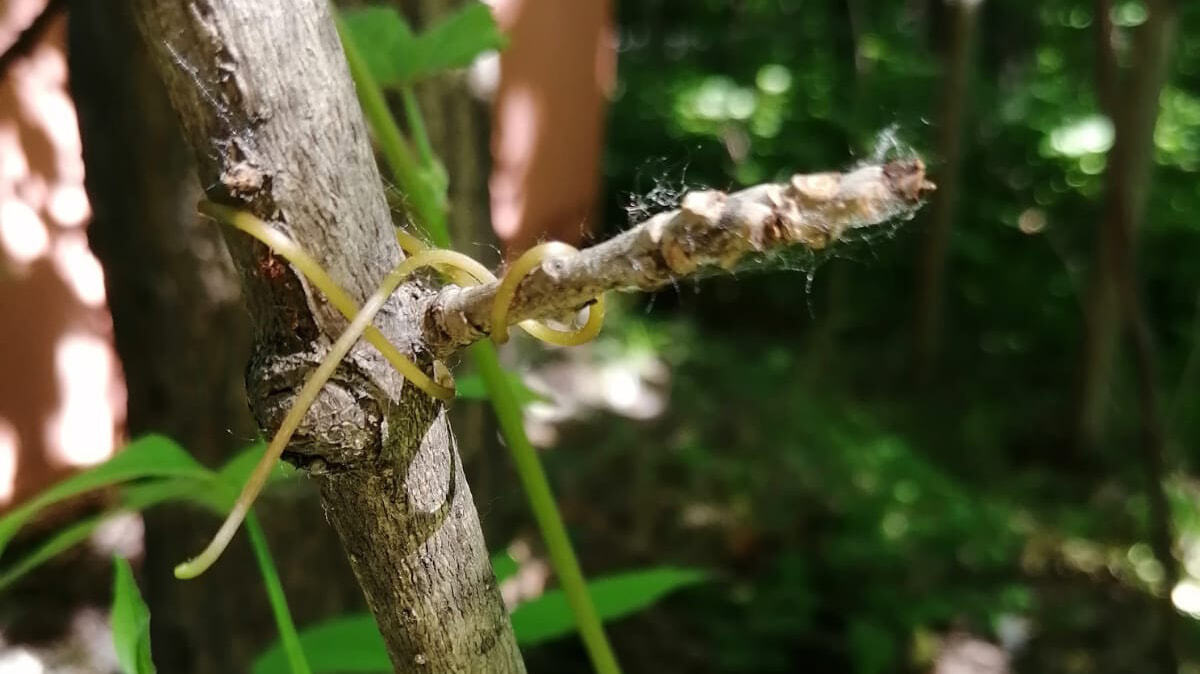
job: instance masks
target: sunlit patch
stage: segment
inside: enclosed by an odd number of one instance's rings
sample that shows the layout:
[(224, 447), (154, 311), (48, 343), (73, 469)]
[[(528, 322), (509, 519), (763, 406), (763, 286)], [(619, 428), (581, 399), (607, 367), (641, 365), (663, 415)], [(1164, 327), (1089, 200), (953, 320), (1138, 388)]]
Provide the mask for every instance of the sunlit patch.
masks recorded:
[(501, 239), (508, 239), (516, 234), (523, 218), (526, 207), (526, 195), (523, 184), (536, 148), (539, 112), (533, 91), (527, 87), (515, 87), (501, 99), (496, 111), (497, 127), (505, 129), (495, 146), (494, 155), (496, 164), (505, 170), (493, 171), (489, 186), (491, 197), (494, 230)]
[(1196, 619), (1200, 619), (1200, 582), (1189, 578), (1178, 583), (1171, 592), (1171, 600), (1176, 609)]
[(30, 169), (27, 158), (20, 144), (20, 139), (14, 126), (10, 123), (3, 123), (0, 119), (0, 184), (14, 184), (28, 176)]
[(29, 264), (46, 254), (49, 249), (49, 236), (46, 226), (34, 211), (22, 201), (9, 199), (0, 204), (0, 244), (9, 258), (20, 264)]
[(518, 539), (511, 544), (507, 551), (509, 555), (518, 565), (517, 571), (500, 583), (500, 590), (503, 601), (510, 611), (521, 603), (540, 597), (544, 593), (550, 574), (549, 566), (544, 559), (534, 556), (531, 547), (526, 540)]
[(27, 59), (21, 76), (14, 78), (18, 98), (26, 109), (23, 116), (31, 123), (37, 124), (59, 151), (56, 156), (62, 162), (70, 162), (59, 167), (58, 174), (82, 179), (82, 160), (78, 154), (81, 143), (78, 132), (78, 121), (74, 106), (64, 87), (66, 80), (66, 57), (62, 50), (51, 48), (36, 49)]
[(646, 420), (654, 418), (662, 414), (666, 406), (666, 396), (651, 383), (663, 377), (661, 364), (657, 359), (631, 357), (604, 366), (600, 373), (604, 401), (612, 411), (632, 419)]
[(1148, 11), (1144, 4), (1136, 0), (1125, 0), (1112, 7), (1110, 11), (1110, 16), (1113, 23), (1118, 26), (1125, 28), (1135, 27), (1145, 22), (1148, 17)]
[(1049, 148), (1054, 154), (1070, 157), (1079, 157), (1087, 154), (1107, 152), (1111, 148), (1115, 135), (1113, 124), (1107, 117), (1100, 115), (1093, 115), (1062, 125), (1049, 133)]
[(62, 405), (50, 418), (45, 429), (46, 443), (52, 453), (66, 464), (76, 466), (94, 465), (110, 457), (114, 448), (113, 420), (116, 416), (113, 402), (109, 394), (114, 372), (113, 358), (106, 343), (98, 336), (80, 333), (68, 333), (61, 338), (55, 348), (55, 374)]
[(501, 67), (499, 52), (494, 51), (488, 51), (477, 57), (470, 66), (467, 76), (467, 83), (471, 92), (476, 98), (486, 101), (492, 101), (499, 86)]
[(0, 417), (0, 505), (10, 501), (14, 493), (17, 463), (18, 439), (16, 428), (6, 419)]
[(93, 607), (78, 609), (72, 617), (66, 644), (61, 645), (64, 650), (87, 653), (91, 671), (118, 671), (119, 665), (114, 646), (114, 641), (109, 618), (106, 612)]
[(903, 537), (907, 532), (909, 528), (909, 519), (904, 513), (896, 511), (891, 511), (884, 516), (880, 526), (881, 530), (885, 537), (891, 540), (897, 540)]
[(15, 648), (4, 652), (0, 652), (0, 674), (41, 674), (47, 670), (40, 659), (30, 651), (23, 648)]
[(760, 68), (756, 76), (756, 83), (760, 90), (770, 95), (779, 95), (788, 91), (792, 84), (792, 77), (790, 72), (785, 66), (777, 64), (769, 64)]
[(1154, 586), (1161, 582), (1165, 575), (1161, 564), (1147, 543), (1136, 543), (1127, 550), (1126, 556), (1137, 578), (1147, 585)]
[(102, 307), (106, 298), (103, 269), (88, 247), (86, 237), (82, 231), (68, 231), (60, 233), (55, 242), (52, 260), (59, 274), (82, 303), (90, 307)]
[(50, 218), (59, 225), (66, 227), (76, 227), (83, 224), (91, 214), (90, 207), (83, 185), (64, 183), (56, 186), (50, 195), (47, 205), (47, 211)]
[(1019, 215), (1018, 222), (1018, 228), (1022, 233), (1032, 235), (1042, 232), (1046, 226), (1046, 214), (1042, 209), (1036, 208), (1028, 208)]
[(128, 512), (107, 519), (99, 525), (90, 537), (91, 546), (103, 557), (107, 558), (117, 556), (127, 559), (139, 557), (144, 552), (144, 522), (140, 514)]

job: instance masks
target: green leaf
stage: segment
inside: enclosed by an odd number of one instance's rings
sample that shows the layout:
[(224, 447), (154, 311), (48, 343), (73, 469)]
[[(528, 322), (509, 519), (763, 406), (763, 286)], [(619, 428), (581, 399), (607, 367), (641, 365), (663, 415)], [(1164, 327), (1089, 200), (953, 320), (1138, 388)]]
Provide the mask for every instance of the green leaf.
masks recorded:
[(0, 574), (0, 590), (4, 590), (30, 571), (88, 538), (95, 529), (114, 513), (104, 513), (75, 523), (62, 529), (31, 553)]
[[(703, 570), (671, 567), (660, 567), (598, 578), (587, 585), (600, 619), (607, 621), (630, 614), (647, 607), (663, 596), (679, 588), (699, 583), (707, 579), (707, 575)], [(532, 601), (518, 606), (512, 615), (512, 624), (518, 643), (523, 646), (533, 645), (567, 635), (574, 631), (574, 620), (562, 590), (553, 590)]]
[(501, 582), (515, 574), (518, 569), (518, 564), (507, 551), (502, 551), (495, 554), (491, 557), (491, 563), (497, 582)]
[(122, 490), (121, 505), (63, 528), (28, 555), (0, 574), (0, 591), (4, 590), (30, 571), (63, 552), (88, 539), (94, 530), (110, 518), (131, 511), (139, 511), (157, 503), (170, 499), (183, 498), (184, 494), (201, 490), (207, 483), (188, 478), (162, 480), (143, 485), (138, 485)]
[(404, 18), (393, 7), (369, 7), (343, 12), (343, 20), (355, 43), (359, 46), (369, 71), (382, 86), (393, 87), (411, 83), (446, 70), (468, 66), (479, 54), (489, 50), (502, 48), (507, 42), (496, 26), (489, 7), (477, 2), (472, 2), (415, 36)]
[[(314, 674), (341, 672), (392, 672), (385, 645), (372, 616), (366, 613), (348, 615), (325, 621), (300, 632), (300, 642)], [(671, 591), (707, 580), (707, 573), (697, 569), (661, 567), (600, 578), (588, 586), (601, 619), (608, 620), (624, 616), (646, 607)], [(569, 634), (575, 629), (573, 619), (562, 591), (554, 590), (517, 608), (511, 619), (518, 643), (523, 646), (532, 645)], [(255, 661), (253, 674), (289, 674), (288, 661), (281, 645), (276, 643)], [(515, 572), (515, 564), (505, 552), (491, 558), (498, 579), (509, 565)]]
[(118, 557), (114, 561), (115, 570), (114, 579), (114, 592), (111, 616), (111, 625), (116, 653), (123, 674), (153, 674), (155, 669), (151, 659), (149, 626), (151, 621), (149, 611), (140, 594), (131, 569), (127, 561)]
[(417, 41), (418, 50), (414, 57), (420, 66), (416, 70), (414, 78), (436, 74), (441, 71), (469, 66), (478, 55), (484, 52), (504, 48), (507, 39), (500, 33), (489, 8), (480, 2), (471, 2), (431, 27), (420, 35)]
[[(336, 672), (343, 673), (392, 672), (393, 668), (381, 636), (372, 615), (365, 613), (337, 617), (300, 631), (300, 641), (312, 672), (316, 674)], [(278, 642), (256, 659), (252, 670), (254, 674), (290, 674), (291, 670), (282, 646)]]
[(412, 66), (410, 54), (415, 50), (415, 37), (404, 18), (392, 7), (372, 6), (343, 12), (343, 21), (360, 51), (370, 73), (383, 85), (404, 81), (410, 75)]
[(85, 492), (131, 480), (152, 477), (189, 477), (206, 480), (212, 474), (197, 462), (181, 448), (168, 438), (157, 435), (149, 435), (134, 441), (109, 460), (86, 471), (73, 476), (48, 489), (0, 519), (0, 552), (25, 523), (45, 507)]
[[(241, 451), (220, 468), (216, 475), (217, 487), (204, 495), (204, 503), (217, 514), (224, 515), (231, 510), (244, 485), (262, 457), (266, 449), (266, 442), (260, 441)], [(284, 462), (279, 462), (278, 467), (272, 470), (267, 482), (267, 487), (280, 481), (295, 477), (298, 473), (294, 467)]]
[[(187, 501), (208, 509), (218, 515), (225, 515), (231, 508), (242, 486), (265, 450), (264, 444), (260, 442), (243, 450), (231, 459), (216, 474), (203, 468), (186, 454), (176, 454), (177, 447), (171, 442), (169, 450), (155, 444), (162, 438), (148, 437), (134, 443), (108, 462), (66, 481), (37, 497), (31, 505), (40, 502), (44, 505), (80, 492), (71, 491), (81, 482), (85, 485), (95, 484), (96, 473), (101, 471), (106, 484), (131, 474), (130, 466), (142, 465), (155, 451), (162, 460), (156, 468), (167, 474), (182, 473), (182, 477), (171, 477), (121, 487), (119, 505), (59, 530), (33, 551), (0, 574), (0, 592), (35, 568), (87, 539), (96, 528), (109, 518), (129, 511), (140, 511), (166, 501)], [(286, 464), (284, 468), (272, 473), (269, 484), (294, 476), (297, 471)], [(36, 508), (29, 508), (29, 513), (14, 513), (0, 522), (0, 530), (19, 514), (25, 517), (16, 526), (35, 514)]]
[[(456, 398), (467, 400), (488, 400), (489, 396), (483, 379), (477, 374), (471, 374), (456, 379)], [(530, 402), (547, 400), (546, 398), (530, 389), (516, 373), (505, 371), (505, 375), (520, 405), (524, 406)]]

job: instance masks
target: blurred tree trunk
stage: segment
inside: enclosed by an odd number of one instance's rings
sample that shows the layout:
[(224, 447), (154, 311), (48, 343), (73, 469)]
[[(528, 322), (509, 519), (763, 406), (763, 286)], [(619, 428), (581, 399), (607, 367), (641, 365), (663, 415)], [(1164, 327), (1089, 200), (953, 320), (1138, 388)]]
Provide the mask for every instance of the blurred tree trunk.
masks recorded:
[(1107, 157), (1105, 209), (1100, 226), (1087, 303), (1078, 440), (1085, 449), (1095, 446), (1104, 435), (1119, 325), (1124, 325), (1128, 333), (1140, 415), (1140, 462), (1144, 471), (1149, 509), (1150, 544), (1163, 570), (1156, 661), (1161, 672), (1178, 672), (1180, 621), (1170, 595), (1179, 579), (1170, 506), (1165, 484), (1168, 469), (1166, 433), (1159, 390), (1153, 335), (1141, 298), (1136, 261), (1137, 235), (1145, 215), (1145, 203), (1154, 164), (1154, 130), (1158, 114), (1160, 94), (1168, 76), (1175, 35), (1176, 9), (1172, 0), (1149, 1), (1147, 21), (1133, 30), (1129, 71), (1122, 73), (1118, 67), (1108, 1), (1097, 0), (1097, 97), (1115, 127), (1114, 143)]
[[(309, 252), (356, 302), (363, 302), (401, 258), (364, 123), (327, 2), (320, 0), (201, 0), (186, 4), (140, 0), (134, 3), (138, 27), (180, 120), (208, 198), (247, 210), (273, 223)], [(372, 348), (360, 344), (321, 393), (289, 450), (319, 485), (325, 516), (333, 525), (376, 620), (396, 672), (523, 671), (523, 664), (491, 569), (478, 518), (442, 404), (402, 380)], [(262, 245), (227, 227), (223, 233), (240, 276), (252, 323), (252, 355), (247, 380), (251, 406), (262, 427), (275, 428), (315, 364), (347, 323), (328, 302)], [(428, 369), (430, 354), (422, 339), (418, 301), (430, 293), (418, 279), (398, 288), (373, 324)], [(310, 527), (317, 516), (294, 518), (298, 526)]]
[[(215, 224), (199, 219), (194, 206), (201, 193), (190, 154), (125, 3), (79, 0), (71, 6), (70, 47), (72, 87), (79, 113), (87, 172), (86, 184), (95, 214), (90, 230), (91, 245), (104, 266), (116, 340), (128, 386), (128, 428), (132, 436), (154, 430), (172, 436), (207, 466), (218, 466), (257, 436), (245, 395), (244, 372), (249, 350), (249, 321), (234, 268)], [(181, 505), (151, 511), (146, 517), (144, 575), (152, 617), (154, 652), (160, 671), (209, 673), (248, 672), (252, 658), (277, 636), (255, 561), (248, 546), (238, 541), (206, 578), (194, 583), (174, 579), (173, 566), (205, 545), (215, 524), (211, 515)], [(347, 563), (336, 551), (336, 536), (320, 515), (319, 502), (310, 484), (288, 485), (258, 508), (266, 530), (277, 541), (287, 540), (287, 554), (275, 554), (292, 608), (300, 624), (362, 604)]]
[(1136, 244), (1136, 234), (1145, 215), (1145, 200), (1153, 159), (1153, 134), (1158, 112), (1160, 94), (1168, 74), (1169, 56), (1174, 40), (1175, 9), (1169, 0), (1150, 2), (1147, 20), (1132, 31), (1131, 64), (1124, 74), (1117, 69), (1111, 21), (1107, 20), (1109, 2), (1098, 0), (1096, 12), (1104, 18), (1097, 22), (1097, 97), (1114, 126), (1114, 142), (1107, 159), (1104, 207), (1086, 302), (1085, 327), (1077, 423), (1079, 444), (1083, 447), (1094, 446), (1103, 436), (1110, 398), (1117, 333), (1121, 318), (1119, 288), (1120, 268), (1126, 244)]
[(945, 17), (935, 39), (943, 48), (942, 57), (944, 74), (938, 116), (937, 151), (941, 166), (937, 171), (939, 187), (932, 200), (931, 214), (920, 249), (919, 256), (913, 344), (917, 379), (921, 382), (927, 380), (935, 366), (943, 323), (946, 257), (959, 190), (963, 133), (966, 103), (969, 92), (970, 65), (979, 0), (946, 0), (934, 15)]

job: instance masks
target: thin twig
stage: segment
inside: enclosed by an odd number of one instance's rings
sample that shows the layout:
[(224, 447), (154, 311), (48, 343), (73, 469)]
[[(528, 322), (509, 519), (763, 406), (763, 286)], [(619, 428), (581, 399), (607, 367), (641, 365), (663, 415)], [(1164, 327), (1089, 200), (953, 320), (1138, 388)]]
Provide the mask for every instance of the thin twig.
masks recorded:
[[(787, 183), (758, 185), (732, 194), (715, 191), (694, 191), (684, 196), (679, 209), (656, 215), (616, 237), (571, 256), (546, 260), (521, 280), (506, 317), (509, 325), (526, 319), (553, 317), (586, 305), (604, 291), (627, 289), (654, 290), (709, 266), (731, 270), (746, 257), (799, 245), (821, 250), (852, 229), (868, 227), (911, 214), (934, 187), (925, 177), (924, 164), (917, 158), (858, 168), (852, 172), (796, 175)], [(499, 282), (465, 288), (449, 286), (431, 301), (425, 312), (424, 330), (426, 342), (436, 354), (445, 355), (479, 339), (490, 332), (492, 309)]]

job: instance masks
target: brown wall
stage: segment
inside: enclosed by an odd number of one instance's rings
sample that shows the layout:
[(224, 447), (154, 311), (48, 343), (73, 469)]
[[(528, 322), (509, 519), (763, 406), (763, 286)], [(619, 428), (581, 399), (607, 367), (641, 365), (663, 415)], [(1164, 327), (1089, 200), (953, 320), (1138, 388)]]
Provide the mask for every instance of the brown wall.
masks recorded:
[(27, 498), (75, 467), (105, 460), (118, 442), (124, 417), (124, 388), (114, 351), (102, 269), (88, 248), (86, 230), (91, 212), (83, 186), (84, 172), (75, 110), (68, 93), (65, 45), (66, 14), (59, 9), (21, 36), (46, 6), (46, 0), (8, 0), (0, 11), (0, 51), (15, 55), (5, 59), (0, 78), (0, 450), (0, 508)]
[(492, 143), (494, 166), (490, 184), (494, 228), (510, 254), (522, 251), (543, 238), (576, 243), (588, 233), (599, 185), (606, 101), (615, 81), (616, 57), (609, 1), (565, 2), (561, 0), (499, 0), (494, 4), (498, 22), (510, 38), (510, 45), (501, 53), (499, 86), (495, 100)]

